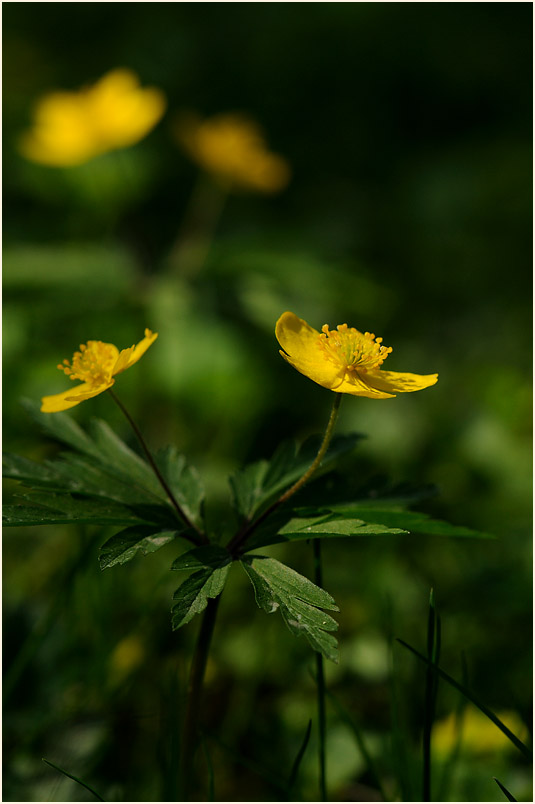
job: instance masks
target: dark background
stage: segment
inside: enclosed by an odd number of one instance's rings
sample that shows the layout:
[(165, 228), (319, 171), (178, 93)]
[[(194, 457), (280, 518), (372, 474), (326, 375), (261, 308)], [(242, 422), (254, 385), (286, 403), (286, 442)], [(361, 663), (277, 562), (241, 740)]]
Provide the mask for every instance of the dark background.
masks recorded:
[[(381, 335), (394, 350), (385, 369), (440, 374), (433, 389), (384, 401), (345, 397), (337, 431), (367, 434), (347, 471), (364, 480), (374, 475), (439, 485), (442, 494), (426, 505), (431, 514), (497, 535), (497, 541), (457, 541), (421, 536), (330, 542), (324, 558), (325, 585), (340, 605), (341, 665), (330, 669), (329, 683), (368, 737), (395, 797), (399, 778), (389, 740), (393, 702), (387, 658), (389, 632), (423, 649), (429, 590), (433, 585), (443, 622), (443, 667), (460, 679), (462, 651), (466, 652), (470, 684), (490, 707), (528, 720), (531, 690), (531, 434), (532, 8), (527, 3), (8, 3), (4, 7), (4, 447), (40, 460), (55, 450), (29, 422), (19, 403), (66, 387), (55, 365), (90, 337), (126, 346), (140, 339), (145, 325), (161, 334), (143, 362), (118, 380), (118, 389), (154, 448), (173, 441), (203, 473), (215, 518), (224, 507), (227, 474), (248, 460), (268, 456), (279, 439), (319, 432), (328, 417), (331, 395), (294, 371), (278, 357), (273, 324), (289, 309), (315, 325), (344, 323)], [(180, 701), (196, 625), (171, 635), (168, 610), (177, 579), (167, 571), (177, 551), (174, 547), (101, 574), (96, 553), (106, 534), (64, 527), (6, 531), (4, 543), (4, 662), (10, 694), (5, 709), (4, 800), (76, 800), (89, 794), (42, 765), (43, 756), (90, 782), (109, 800), (165, 800)], [(236, 571), (224, 596), (207, 681), (207, 729), (233, 750), (211, 743), (218, 800), (272, 800), (278, 794), (257, 768), (287, 776), (314, 706), (310, 649), (253, 606), (252, 591)], [(199, 173), (173, 139), (173, 119), (187, 109), (201, 114), (244, 111), (263, 125), (270, 147), (287, 158), (294, 174), (287, 190), (273, 197), (235, 193), (228, 198), (202, 268), (192, 277), (173, 272), (169, 256)], [(25, 163), (15, 148), (18, 135), (30, 125), (32, 102), (50, 89), (76, 89), (118, 66), (128, 67), (167, 95), (169, 111), (154, 131), (135, 147), (68, 171)], [(521, 799), (531, 797), (527, 770), (507, 746), (488, 753), (466, 744), (446, 789), (447, 800), (503, 800), (491, 777), (496, 775)], [(402, 731), (410, 752), (404, 797), (417, 796), (422, 670), (396, 646), (394, 670)], [(332, 799), (365, 801), (371, 786), (353, 737), (332, 710), (330, 727)], [(125, 424), (105, 394), (72, 411), (78, 422), (102, 416), (133, 444)], [(303, 543), (271, 552), (310, 577), (311, 552)], [(317, 798), (312, 742), (302, 770), (300, 797)], [(455, 709), (459, 698), (445, 687), (439, 695), (439, 720)]]

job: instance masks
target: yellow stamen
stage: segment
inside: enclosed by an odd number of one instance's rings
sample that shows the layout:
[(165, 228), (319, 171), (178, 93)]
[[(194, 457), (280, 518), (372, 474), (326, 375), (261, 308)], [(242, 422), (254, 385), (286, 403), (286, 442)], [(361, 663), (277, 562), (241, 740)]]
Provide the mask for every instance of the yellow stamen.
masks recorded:
[(324, 358), (340, 365), (351, 371), (355, 370), (364, 371), (377, 368), (381, 365), (393, 348), (382, 346), (382, 338), (375, 338), (375, 334), (367, 332), (363, 334), (354, 328), (348, 328), (347, 324), (338, 325), (336, 330), (330, 330), (326, 323), (322, 328), (322, 333), (319, 337), (321, 347), (324, 353)]
[(110, 381), (118, 354), (117, 348), (111, 344), (104, 343), (100, 341), (88, 341), (87, 344), (80, 344), (80, 351), (75, 352), (71, 361), (63, 360), (64, 365), (59, 364), (58, 369), (62, 370), (72, 380), (80, 380), (95, 386), (102, 385)]

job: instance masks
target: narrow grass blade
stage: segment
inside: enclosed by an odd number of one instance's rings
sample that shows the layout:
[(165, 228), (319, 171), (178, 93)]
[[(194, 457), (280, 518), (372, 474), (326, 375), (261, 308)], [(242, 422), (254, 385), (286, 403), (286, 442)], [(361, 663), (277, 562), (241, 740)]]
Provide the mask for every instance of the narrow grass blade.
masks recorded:
[(415, 649), (402, 640), (397, 638), (398, 642), (427, 664), (431, 664), (433, 668), (433, 672), (437, 674), (460, 692), (487, 716), (508, 738), (518, 749), (523, 755), (531, 760), (532, 756), (532, 751), (515, 735), (504, 724), (488, 707), (476, 698), (472, 692), (458, 682), (437, 666), (435, 666), (424, 656)]
[(208, 774), (208, 801), (212, 802), (215, 801), (215, 792), (214, 773), (210, 755), (207, 744), (206, 740), (203, 738), (201, 743), (206, 762)]
[(515, 802), (517, 801), (507, 789), (496, 777), (492, 777), (493, 779), (497, 784), (505, 796), (509, 801)]
[(289, 792), (291, 792), (295, 784), (302, 759), (303, 759), (305, 753), (310, 739), (312, 727), (312, 720), (309, 720), (305, 736), (297, 755), (294, 761), (289, 778), (288, 787)]
[[(325, 684), (323, 658), (322, 653), (316, 652), (316, 675), (318, 719), (318, 755), (319, 777), (321, 801), (326, 802), (327, 798), (326, 761), (326, 724), (325, 701)], [(323, 589), (323, 578), (321, 552), (321, 544), (320, 540), (313, 540), (314, 569), (314, 576), (316, 585)]]
[(327, 691), (327, 695), (333, 704), (341, 718), (351, 730), (354, 735), (358, 747), (365, 761), (368, 772), (383, 801), (387, 801), (388, 797), (383, 787), (373, 759), (368, 750), (360, 729), (332, 692)]
[(438, 662), (440, 650), (440, 621), (436, 612), (434, 594), (434, 589), (430, 590), (429, 609), (427, 635), (427, 649), (428, 659), (430, 663), (427, 667), (425, 685), (424, 714), (423, 736), (422, 740), (423, 746), (422, 785), (422, 801), (426, 802), (431, 801), (431, 738), (438, 687), (438, 678), (433, 669)]
[(102, 797), (86, 783), (80, 779), (61, 768), (50, 761), (42, 757), (42, 761), (65, 776), (71, 779), (89, 791), (96, 799), (100, 801), (105, 801)]

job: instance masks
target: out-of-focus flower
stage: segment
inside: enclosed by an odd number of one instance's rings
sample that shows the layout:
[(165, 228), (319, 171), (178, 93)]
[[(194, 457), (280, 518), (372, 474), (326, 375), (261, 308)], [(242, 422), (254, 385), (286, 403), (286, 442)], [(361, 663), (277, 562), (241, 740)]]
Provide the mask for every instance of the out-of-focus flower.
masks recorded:
[(201, 167), (231, 189), (237, 188), (266, 193), (274, 193), (283, 189), (288, 183), (290, 176), (290, 169), (286, 159), (268, 150), (261, 129), (257, 123), (245, 116), (236, 114), (222, 114), (203, 120), (193, 115), (183, 118), (177, 123), (175, 131), (177, 138), (192, 159)]
[(111, 681), (115, 684), (123, 681), (129, 675), (140, 666), (144, 659), (146, 653), (144, 645), (139, 637), (133, 635), (123, 639), (118, 643), (110, 657), (109, 668)]
[[(432, 746), (437, 755), (445, 757), (455, 748), (460, 735), (463, 750), (476, 754), (485, 754), (491, 752), (506, 750), (513, 745), (500, 729), (478, 709), (470, 705), (466, 709), (460, 722), (453, 713), (434, 724), (432, 735)], [(527, 729), (519, 716), (515, 711), (507, 711), (496, 712), (500, 720), (520, 739), (526, 739)]]
[(156, 339), (159, 335), (145, 328), (145, 337), (138, 344), (120, 351), (115, 345), (92, 340), (80, 345), (80, 351), (75, 352), (71, 361), (66, 359), (56, 367), (64, 372), (72, 380), (81, 380), (82, 384), (58, 394), (42, 397), (41, 412), (58, 412), (66, 410), (109, 389), (115, 382), (114, 377), (129, 368), (136, 363)]
[(22, 135), (18, 144), (20, 153), (29, 160), (50, 166), (68, 167), (82, 164), (103, 153), (133, 145), (147, 135), (163, 115), (166, 104), (164, 94), (157, 88), (142, 88), (135, 73), (123, 68), (111, 71), (94, 84), (74, 92), (60, 91), (52, 92), (42, 97), (35, 106), (33, 127)]
[(291, 312), (284, 312), (277, 322), (275, 332), (278, 341), (284, 351), (280, 350), (281, 355), (297, 370), (315, 382), (333, 391), (377, 399), (393, 397), (398, 393), (417, 391), (435, 384), (438, 378), (438, 374), (424, 375), (384, 371), (380, 367), (393, 348), (382, 346), (382, 339), (369, 332), (362, 333), (354, 328), (348, 328), (347, 324), (339, 325), (336, 330), (329, 330), (328, 325), (323, 325), (322, 334)]

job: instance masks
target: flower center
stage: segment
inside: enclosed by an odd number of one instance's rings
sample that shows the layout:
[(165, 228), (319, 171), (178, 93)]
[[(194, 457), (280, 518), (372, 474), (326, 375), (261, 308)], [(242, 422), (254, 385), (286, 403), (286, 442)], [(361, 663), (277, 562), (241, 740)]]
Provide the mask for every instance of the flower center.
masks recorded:
[(383, 339), (368, 332), (362, 333), (354, 328), (348, 328), (347, 324), (338, 325), (336, 330), (330, 330), (326, 323), (322, 328), (322, 333), (319, 337), (321, 349), (323, 350), (325, 358), (343, 366), (350, 371), (355, 370), (364, 371), (379, 368), (393, 348), (381, 345)]
[(73, 380), (80, 380), (95, 386), (103, 385), (110, 381), (113, 369), (118, 357), (118, 349), (114, 345), (92, 340), (80, 345), (80, 351), (75, 352), (71, 361), (65, 359), (57, 367)]

